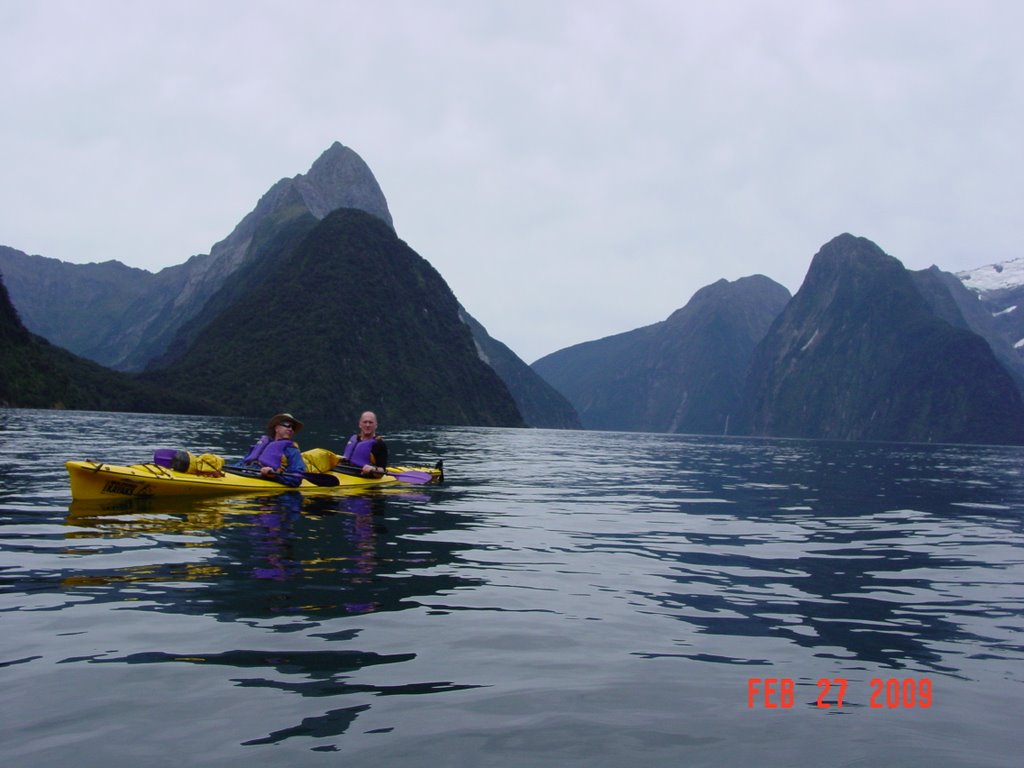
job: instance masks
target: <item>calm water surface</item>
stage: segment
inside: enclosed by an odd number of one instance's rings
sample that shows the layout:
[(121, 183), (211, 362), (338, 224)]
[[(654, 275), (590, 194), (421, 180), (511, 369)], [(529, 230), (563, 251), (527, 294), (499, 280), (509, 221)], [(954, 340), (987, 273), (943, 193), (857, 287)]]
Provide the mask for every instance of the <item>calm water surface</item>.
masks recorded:
[[(1008, 448), (851, 444), (634, 434), (455, 428), (390, 433), (391, 452), (407, 464), (446, 461), (447, 485), (391, 492), (114, 503), (105, 506), (72, 504), (63, 462), (71, 457), (138, 463), (163, 446), (239, 456), (262, 428), (255, 420), (0, 410), (0, 765), (6, 766), (566, 766), (1020, 766), (1024, 693), (1024, 450)], [(309, 425), (299, 436), (303, 447), (339, 447), (353, 424)]]

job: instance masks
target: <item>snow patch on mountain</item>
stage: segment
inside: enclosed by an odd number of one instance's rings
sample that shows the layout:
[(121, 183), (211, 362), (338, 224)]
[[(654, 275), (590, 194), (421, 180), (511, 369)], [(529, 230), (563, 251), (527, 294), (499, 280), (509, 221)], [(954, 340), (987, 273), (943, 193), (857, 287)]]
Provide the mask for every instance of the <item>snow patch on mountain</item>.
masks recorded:
[(1024, 258), (1018, 258), (1003, 262), (984, 266), (956, 273), (957, 277), (970, 289), (981, 293), (1024, 286)]

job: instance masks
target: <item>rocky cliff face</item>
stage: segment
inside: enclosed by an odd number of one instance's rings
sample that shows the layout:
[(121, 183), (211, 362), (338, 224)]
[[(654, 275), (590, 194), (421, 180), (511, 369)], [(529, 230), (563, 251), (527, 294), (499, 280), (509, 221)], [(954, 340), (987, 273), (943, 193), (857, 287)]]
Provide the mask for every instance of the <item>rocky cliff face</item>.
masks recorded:
[(982, 338), (942, 319), (921, 296), (904, 266), (868, 240), (843, 234), (824, 246), (814, 258), (804, 283), (755, 351), (747, 384), (750, 432), (760, 435), (888, 441), (1024, 443), (1024, 404), (1013, 382)]
[[(336, 142), (325, 151), (305, 175), (299, 175), (290, 180), (307, 208), (315, 218), (322, 219), (338, 208), (350, 208), (363, 211), (379, 219), (394, 229), (392, 218), (383, 192), (369, 167), (356, 152)], [(277, 185), (288, 183), (284, 180)]]
[(586, 428), (597, 429), (724, 434), (740, 410), (743, 385), (752, 351), (791, 296), (784, 287), (758, 274), (732, 282), (721, 280), (698, 291), (686, 305), (661, 323), (558, 351), (535, 362), (532, 368), (567, 397), (579, 413)]
[(307, 173), (278, 181), (261, 197), (253, 211), (246, 215), (226, 238), (213, 246), (209, 258), (192, 267), (186, 286), (174, 302), (175, 307), (202, 305), (244, 261), (260, 223), (280, 209), (301, 204), (318, 220), (339, 208), (353, 208), (377, 217), (393, 229), (392, 219), (383, 193), (373, 174), (360, 156), (351, 149), (335, 141), (313, 164)]

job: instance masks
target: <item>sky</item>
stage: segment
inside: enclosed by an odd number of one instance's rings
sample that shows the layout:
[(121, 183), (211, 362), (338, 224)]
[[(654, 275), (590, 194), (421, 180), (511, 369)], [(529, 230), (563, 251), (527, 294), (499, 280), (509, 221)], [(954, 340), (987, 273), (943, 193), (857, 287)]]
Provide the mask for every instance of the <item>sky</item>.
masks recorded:
[(398, 235), (438, 270), (471, 315), (528, 363), (559, 349), (662, 321), (710, 282), (762, 273), (796, 292), (816, 251), (844, 231), (868, 238), (912, 270), (935, 266), (954, 272), (1019, 257), (1024, 188), (1024, 58), (1018, 52), (1024, 5), (1016, 0), (441, 0), (177, 0), (173, 2), (130, 0), (0, 0), (0, 245), (75, 263), (115, 260), (155, 272), (211, 250), (279, 179), (304, 173), (335, 140), (352, 149), (368, 164), (384, 191)]

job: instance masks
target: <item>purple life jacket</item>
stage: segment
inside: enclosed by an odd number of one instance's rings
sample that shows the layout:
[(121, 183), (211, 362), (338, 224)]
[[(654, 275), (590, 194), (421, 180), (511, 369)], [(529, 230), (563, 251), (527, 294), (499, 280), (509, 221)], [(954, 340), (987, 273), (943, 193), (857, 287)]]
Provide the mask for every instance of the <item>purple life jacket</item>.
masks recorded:
[(358, 435), (353, 435), (349, 440), (343, 452), (343, 458), (355, 466), (362, 467), (368, 464), (373, 464), (372, 457), (372, 452), (377, 442), (376, 438), (359, 441)]
[(275, 469), (283, 469), (284, 451), (295, 443), (290, 440), (272, 440), (264, 434), (254, 445), (247, 456), (243, 460), (243, 464), (255, 463)]

